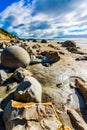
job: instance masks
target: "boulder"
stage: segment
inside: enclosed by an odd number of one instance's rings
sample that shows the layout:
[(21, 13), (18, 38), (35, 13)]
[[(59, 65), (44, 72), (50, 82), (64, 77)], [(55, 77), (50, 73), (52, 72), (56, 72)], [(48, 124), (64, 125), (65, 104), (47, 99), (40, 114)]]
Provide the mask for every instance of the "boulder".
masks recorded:
[(33, 39), (32, 42), (37, 42), (37, 40), (35, 39)]
[(23, 103), (12, 101), (10, 101), (5, 108), (3, 116), (4, 121), (6, 128), (6, 130), (44, 130), (42, 129), (47, 130), (47, 129), (52, 130), (60, 130), (62, 126), (62, 124), (59, 119), (59, 117), (58, 117), (52, 104), (50, 103), (37, 103), (39, 104), (31, 103)]
[(76, 61), (87, 60), (87, 56), (81, 56), (75, 59)]
[(24, 67), (28, 66), (30, 62), (30, 58), (28, 53), (22, 48), (17, 46), (12, 46), (10, 47), (9, 47), (3, 50), (3, 52), (1, 54), (1, 62), (4, 67), (7, 68), (15, 69), (19, 67)]
[[(45, 51), (40, 54), (48, 58), (48, 61), (46, 62), (53, 63), (54, 63), (60, 60), (60, 55), (59, 57), (58, 52), (54, 51)], [(44, 61), (43, 60), (43, 62), (44, 62)]]
[(9, 92), (16, 89), (18, 84), (16, 83), (18, 82), (14, 82), (9, 84), (6, 86), (6, 92)]
[(14, 96), (15, 100), (25, 102), (41, 102), (42, 93), (42, 89), (40, 84), (35, 78), (26, 76), (24, 79), (19, 85), (14, 93)]
[(12, 78), (16, 79), (19, 83), (21, 81), (27, 76), (31, 76), (32, 75), (31, 72), (21, 67), (17, 69), (16, 69), (12, 76)]
[(62, 47), (76, 47), (76, 43), (73, 41), (68, 40), (62, 43)]
[(41, 39), (41, 43), (47, 43), (47, 40), (43, 39), (42, 41)]
[(8, 77), (7, 74), (4, 70), (0, 70), (0, 83), (1, 85), (5, 82)]

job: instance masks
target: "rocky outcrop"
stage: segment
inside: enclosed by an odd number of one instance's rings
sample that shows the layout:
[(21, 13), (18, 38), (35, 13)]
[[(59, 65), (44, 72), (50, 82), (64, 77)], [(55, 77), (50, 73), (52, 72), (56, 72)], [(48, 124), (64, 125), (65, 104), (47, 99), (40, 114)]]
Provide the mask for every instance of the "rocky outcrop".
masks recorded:
[(7, 130), (27, 130), (25, 129), (36, 130), (36, 129), (39, 130), (47, 129), (54, 130), (60, 130), (62, 126), (61, 121), (60, 123), (59, 117), (58, 117), (52, 104), (50, 103), (41, 103), (37, 104), (31, 103), (23, 103), (12, 101), (10, 101), (7, 105), (4, 111), (4, 113), (3, 118), (5, 123), (6, 129)]
[(13, 77), (16, 81), (20, 82), (27, 76), (31, 76), (32, 75), (31, 72), (21, 67), (17, 69), (16, 69), (12, 76), (12, 79)]
[(40, 84), (35, 78), (31, 77), (28, 77), (28, 76), (24, 78), (24, 80), (20, 83), (15, 92), (14, 95), (15, 100), (25, 102), (41, 102), (42, 94), (42, 88)]
[(29, 66), (30, 60), (29, 54), (22, 48), (17, 46), (11, 46), (13, 47), (9, 47), (5, 49), (4, 49), (1, 55), (1, 62), (4, 67), (7, 68), (15, 69), (19, 67), (26, 67), (28, 64)]

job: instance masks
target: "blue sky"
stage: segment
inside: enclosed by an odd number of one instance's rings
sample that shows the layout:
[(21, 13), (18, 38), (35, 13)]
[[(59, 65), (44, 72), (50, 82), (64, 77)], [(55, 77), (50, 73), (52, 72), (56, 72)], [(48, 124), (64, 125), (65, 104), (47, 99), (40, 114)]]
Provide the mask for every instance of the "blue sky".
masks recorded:
[(0, 0), (0, 28), (3, 28), (9, 31), (10, 32), (15, 34), (21, 38), (54, 38), (54, 39), (58, 37), (87, 37), (87, 0)]

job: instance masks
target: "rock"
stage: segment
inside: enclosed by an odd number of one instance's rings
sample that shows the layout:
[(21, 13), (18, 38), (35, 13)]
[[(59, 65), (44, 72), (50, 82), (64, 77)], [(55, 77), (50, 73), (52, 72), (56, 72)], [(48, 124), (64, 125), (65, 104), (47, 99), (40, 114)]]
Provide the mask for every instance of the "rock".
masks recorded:
[(60, 60), (60, 57), (56, 51), (45, 51), (41, 53), (42, 55), (48, 58), (48, 61), (46, 62), (53, 63), (54, 63)]
[(12, 78), (16, 79), (19, 83), (21, 81), (27, 76), (31, 76), (32, 75), (31, 72), (21, 67), (17, 69), (16, 69), (12, 76)]
[(42, 94), (42, 89), (40, 84), (35, 78), (31, 77), (25, 77), (24, 79), (19, 85), (16, 90), (14, 94), (15, 100), (25, 102), (41, 102)]
[(0, 107), (0, 116), (2, 116), (3, 112), (3, 111)]
[(54, 48), (54, 45), (50, 44), (48, 44), (48, 47)]
[(78, 51), (76, 47), (67, 47), (67, 50), (72, 53), (78, 53)]
[(87, 84), (81, 80), (80, 79), (76, 79), (75, 82), (76, 87), (82, 95), (85, 101), (87, 107)]
[(50, 67), (52, 65), (49, 63), (42, 63), (42, 65), (46, 67)]
[(1, 55), (1, 62), (4, 67), (7, 68), (15, 69), (19, 67), (24, 67), (28, 66), (30, 62), (30, 58), (28, 53), (22, 48), (17, 46), (12, 46), (10, 47), (9, 47), (3, 50), (2, 54)]
[(35, 39), (33, 39), (32, 42), (37, 42), (37, 40)]
[(58, 47), (51, 44), (50, 44), (47, 46), (55, 49), (55, 50), (59, 50), (59, 48)]
[(0, 71), (0, 84), (3, 85), (3, 84), (6, 80), (8, 77), (7, 78), (7, 73), (5, 71), (1, 70)]
[(76, 47), (76, 43), (73, 41), (68, 40), (62, 43), (62, 47)]
[(60, 53), (58, 54), (65, 55), (65, 53), (61, 51), (58, 52)]
[(32, 46), (33, 49), (37, 49), (41, 47), (39, 44), (34, 44), (36, 45)]
[(42, 41), (41, 39), (41, 43), (47, 43), (47, 40), (43, 39)]
[(69, 115), (71, 118), (73, 125), (76, 129), (77, 130), (87, 130), (87, 124), (86, 123), (80, 116), (74, 109), (68, 109), (67, 111)]
[(76, 61), (87, 60), (87, 56), (81, 56), (75, 59)]
[(18, 85), (17, 82), (13, 82), (15, 83), (8, 84), (6, 87), (6, 92), (8, 92), (13, 90), (18, 87), (16, 86)]
[(0, 49), (2, 49), (6, 48), (6, 44), (4, 43), (0, 43)]
[(59, 117), (58, 117), (52, 104), (51, 103), (47, 103), (41, 104), (42, 103), (37, 104), (31, 103), (23, 103), (12, 101), (10, 101), (7, 105), (4, 111), (3, 117), (6, 128), (6, 130), (28, 130), (26, 129), (33, 130), (44, 130), (42, 129), (47, 130), (45, 129), (54, 130), (60, 130), (62, 128), (62, 124), (59, 119)]

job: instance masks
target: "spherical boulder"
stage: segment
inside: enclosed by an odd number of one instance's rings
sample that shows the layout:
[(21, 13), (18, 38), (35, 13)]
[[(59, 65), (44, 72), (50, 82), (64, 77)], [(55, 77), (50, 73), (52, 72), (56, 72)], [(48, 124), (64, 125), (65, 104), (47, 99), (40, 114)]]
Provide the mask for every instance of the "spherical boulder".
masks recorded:
[(43, 39), (42, 38), (41, 43), (47, 43), (47, 40)]
[(73, 41), (68, 40), (62, 43), (62, 47), (76, 47), (76, 43)]
[(15, 69), (19, 67), (24, 67), (28, 66), (30, 62), (30, 58), (28, 53), (26, 52), (27, 51), (22, 48), (17, 46), (10, 46), (12, 47), (5, 48), (2, 52), (1, 57), (1, 61), (2, 65), (6, 68)]

